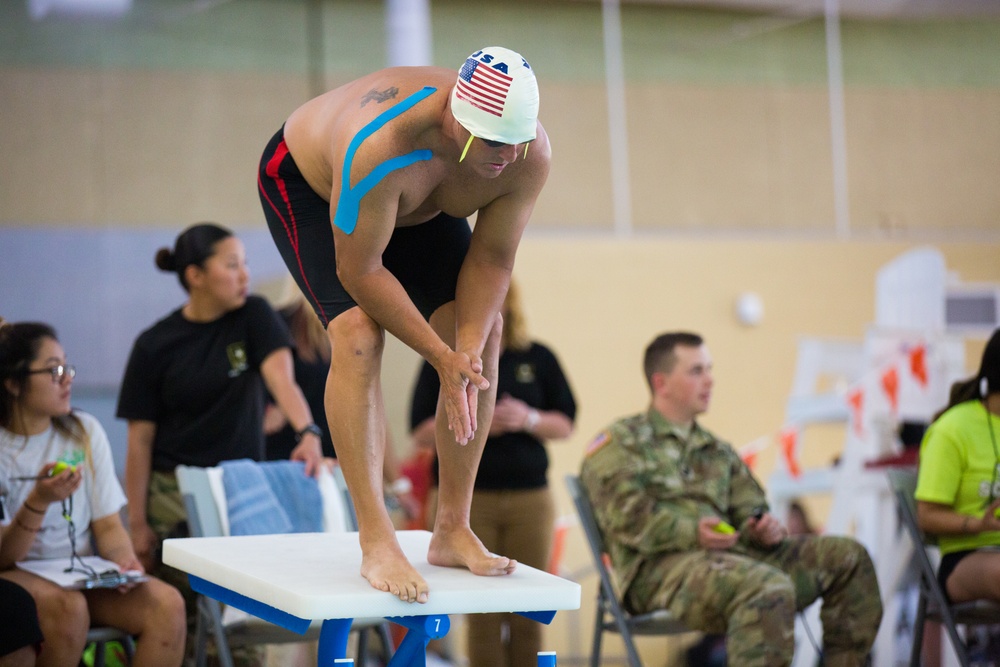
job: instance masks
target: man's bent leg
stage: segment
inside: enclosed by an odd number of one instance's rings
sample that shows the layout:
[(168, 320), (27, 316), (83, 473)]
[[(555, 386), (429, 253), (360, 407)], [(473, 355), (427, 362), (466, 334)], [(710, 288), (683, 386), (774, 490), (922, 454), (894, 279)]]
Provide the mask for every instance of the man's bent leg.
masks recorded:
[(882, 614), (882, 605), (874, 567), (866, 549), (857, 541), (847, 537), (823, 536), (806, 536), (783, 541), (777, 550), (764, 558), (789, 574), (795, 584), (797, 608), (802, 609), (818, 598), (823, 598), (821, 616), (824, 632), (824, 664), (856, 666), (863, 664), (877, 634)]
[(627, 594), (628, 605), (638, 613), (660, 608), (667, 609), (692, 629), (715, 634), (725, 633), (729, 664), (745, 667), (785, 667), (791, 663), (794, 652), (794, 588), (789, 578), (779, 570), (751, 558), (727, 552), (698, 550), (687, 554), (671, 556), (644, 564)]
[(405, 601), (426, 602), (428, 589), (426, 582), (406, 559), (396, 539), (394, 527), (385, 506), (383, 491), (383, 466), (386, 443), (385, 417), (380, 379), (384, 334), (380, 326), (358, 307), (353, 307), (336, 317), (327, 328), (332, 346), (330, 371), (325, 392), (325, 404), (332, 438), (358, 516), (359, 538), (363, 555), (361, 574), (376, 588), (390, 593)]
[[(436, 438), (439, 462), (438, 508), (428, 558), (429, 563), (440, 566), (465, 567), (477, 575), (500, 575), (512, 573), (517, 563), (507, 558), (490, 553), (472, 531), (469, 522), (472, 493), (483, 448), (489, 432), (496, 399), (496, 389), (502, 319), (498, 316), (488, 337), (482, 354), (483, 376), (491, 383), (488, 389), (478, 393), (477, 429), (471, 441), (463, 446), (458, 444), (448, 426), (447, 416), (442, 402), (439, 397), (436, 419)], [(437, 310), (431, 318), (431, 325), (442, 339), (453, 347), (455, 343), (455, 303), (450, 302)]]

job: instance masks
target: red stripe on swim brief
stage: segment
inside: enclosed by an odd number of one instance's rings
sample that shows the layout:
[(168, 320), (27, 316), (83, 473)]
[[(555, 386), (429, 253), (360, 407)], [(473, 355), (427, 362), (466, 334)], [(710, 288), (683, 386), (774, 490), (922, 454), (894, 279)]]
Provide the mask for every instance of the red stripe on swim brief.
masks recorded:
[(287, 218), (272, 200), (266, 191), (262, 179), (258, 173), (258, 186), (261, 193), (281, 221), (286, 232), (296, 258), (300, 275), (313, 301), (319, 310), (323, 320), (324, 327), (330, 324), (322, 305), (317, 298), (305, 273), (299, 249), (299, 243), (297, 226), (284, 179), (280, 177), (278, 170), (281, 163), (289, 152), (284, 140), (282, 139), (265, 168), (265, 174), (275, 182), (287, 213)]
[(265, 167), (265, 174), (274, 181), (283, 200), (286, 206), (287, 211), (292, 224), (291, 228), (283, 216), (279, 213), (293, 249), (298, 257), (298, 234), (295, 225), (294, 215), (291, 208), (284, 179), (279, 176), (279, 169), (281, 161), (287, 156), (289, 152), (283, 138)]

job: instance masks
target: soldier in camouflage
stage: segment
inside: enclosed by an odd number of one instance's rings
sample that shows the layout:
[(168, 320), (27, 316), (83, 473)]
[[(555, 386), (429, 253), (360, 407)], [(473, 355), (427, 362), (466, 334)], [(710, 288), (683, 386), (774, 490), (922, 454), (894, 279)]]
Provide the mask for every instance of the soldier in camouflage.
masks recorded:
[(882, 607), (873, 565), (865, 548), (851, 538), (827, 536), (788, 536), (784, 526), (767, 511), (766, 494), (732, 447), (698, 425), (694, 418), (708, 409), (712, 388), (711, 359), (700, 335), (670, 332), (655, 339), (646, 350), (644, 368), (653, 398), (648, 412), (619, 420), (593, 440), (582, 463), (581, 479), (591, 501), (628, 608), (636, 613), (665, 608), (693, 629), (711, 633), (725, 633), (729, 664), (745, 667), (790, 665), (794, 650), (794, 613), (822, 597), (823, 657), (825, 667), (863, 666), (880, 624)]

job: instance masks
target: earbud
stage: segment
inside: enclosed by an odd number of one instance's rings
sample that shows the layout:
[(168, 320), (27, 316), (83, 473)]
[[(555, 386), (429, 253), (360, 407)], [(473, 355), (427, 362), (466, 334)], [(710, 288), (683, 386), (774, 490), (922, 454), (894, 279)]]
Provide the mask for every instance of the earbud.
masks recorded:
[(979, 386), (981, 398), (985, 399), (988, 395), (989, 391), (989, 383), (987, 377), (983, 376), (980, 380)]

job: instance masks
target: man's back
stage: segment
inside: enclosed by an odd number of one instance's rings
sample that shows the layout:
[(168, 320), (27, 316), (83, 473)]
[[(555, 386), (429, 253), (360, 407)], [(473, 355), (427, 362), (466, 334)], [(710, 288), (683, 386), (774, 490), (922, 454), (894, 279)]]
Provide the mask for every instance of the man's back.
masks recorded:
[(335, 186), (334, 175), (339, 176), (349, 144), (364, 127), (383, 112), (426, 86), (435, 87), (437, 91), (394, 122), (388, 124), (366, 142), (367, 147), (378, 147), (380, 152), (395, 150), (397, 155), (412, 151), (419, 136), (432, 151), (431, 138), (425, 135), (427, 128), (440, 127), (440, 119), (455, 78), (454, 70), (434, 67), (394, 67), (380, 70), (343, 85), (308, 101), (291, 114), (285, 125), (285, 139), (303, 175), (316, 192), (327, 197)]
[[(456, 79), (454, 71), (435, 67), (398, 67), (381, 70), (328, 92), (306, 103), (291, 115), (285, 126), (286, 143), (305, 179), (315, 191), (329, 201), (340, 196), (342, 170), (349, 167), (351, 188), (386, 161), (420, 150), (430, 150), (431, 157), (388, 175), (372, 194), (382, 192), (395, 207), (396, 227), (424, 223), (442, 211), (454, 217), (467, 217), (512, 189), (522, 165), (517, 161), (508, 165), (496, 179), (485, 179), (459, 168), (459, 156), (443, 132), (449, 95)], [(427, 87), (435, 89), (397, 117), (387, 119), (383, 115), (395, 106), (412, 101)], [(351, 152), (351, 144), (367, 127), (374, 130)]]

